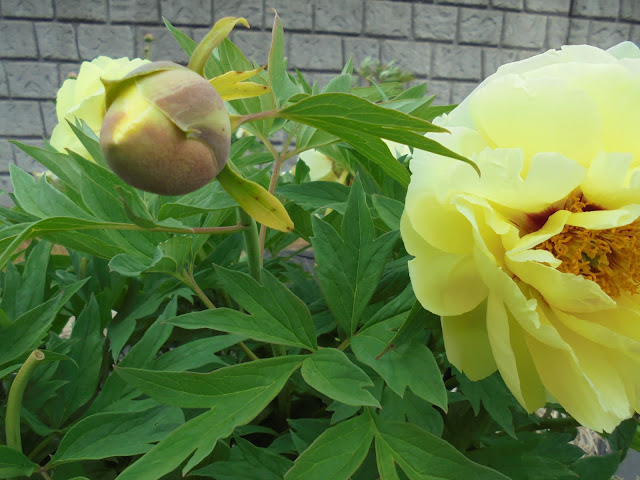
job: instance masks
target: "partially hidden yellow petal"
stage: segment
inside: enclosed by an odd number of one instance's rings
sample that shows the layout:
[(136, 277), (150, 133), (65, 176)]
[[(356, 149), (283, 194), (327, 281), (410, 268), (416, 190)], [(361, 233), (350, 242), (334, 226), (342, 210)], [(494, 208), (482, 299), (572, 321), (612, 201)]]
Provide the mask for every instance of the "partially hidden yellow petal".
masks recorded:
[(473, 310), (462, 315), (442, 317), (443, 336), (448, 359), (454, 366), (472, 380), (479, 380), (488, 376), (496, 370), (496, 366), (488, 337), (486, 319), (486, 301)]
[(490, 294), (487, 305), (487, 332), (494, 358), (501, 375), (508, 387), (524, 408), (530, 413), (545, 405), (546, 394), (526, 344), (525, 333), (505, 307), (503, 300), (495, 295)]

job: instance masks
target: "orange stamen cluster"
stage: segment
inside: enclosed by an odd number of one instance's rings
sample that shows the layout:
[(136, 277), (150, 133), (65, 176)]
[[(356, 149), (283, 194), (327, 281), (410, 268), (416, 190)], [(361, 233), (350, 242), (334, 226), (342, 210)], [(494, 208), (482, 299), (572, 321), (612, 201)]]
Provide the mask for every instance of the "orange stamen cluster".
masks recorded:
[[(573, 226), (565, 226), (561, 232), (534, 248), (548, 250), (562, 262), (557, 270), (582, 276), (597, 283), (605, 293), (614, 298), (620, 296), (622, 292), (634, 294), (640, 293), (640, 252), (637, 239), (640, 235), (640, 219), (630, 224), (610, 229), (594, 230)], [(587, 200), (578, 192), (572, 194), (566, 202), (564, 209), (574, 213), (603, 209)]]

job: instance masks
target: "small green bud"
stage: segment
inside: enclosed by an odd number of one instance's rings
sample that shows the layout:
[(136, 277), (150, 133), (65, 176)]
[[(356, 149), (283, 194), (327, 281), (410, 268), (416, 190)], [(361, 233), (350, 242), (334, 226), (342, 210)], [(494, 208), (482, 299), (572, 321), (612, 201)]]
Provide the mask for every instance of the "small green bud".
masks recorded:
[(216, 176), (227, 162), (230, 146), (230, 126), (229, 115), (219, 94), (203, 77), (186, 68), (171, 62), (152, 62), (144, 65), (115, 82), (102, 79), (105, 85), (107, 110), (100, 133), (100, 145), (106, 161), (117, 175), (132, 186), (150, 192), (165, 195), (179, 195), (194, 191), (206, 184)]

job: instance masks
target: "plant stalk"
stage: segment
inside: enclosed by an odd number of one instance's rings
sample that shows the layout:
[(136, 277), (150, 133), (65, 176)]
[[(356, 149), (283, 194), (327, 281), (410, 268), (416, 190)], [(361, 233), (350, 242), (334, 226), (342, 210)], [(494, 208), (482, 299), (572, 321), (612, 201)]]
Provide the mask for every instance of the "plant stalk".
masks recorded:
[[(268, 188), (269, 193), (274, 194), (279, 178), (282, 165), (283, 164), (290, 145), (294, 137), (292, 130), (288, 135), (285, 141), (283, 148), (279, 154), (271, 152), (274, 156), (274, 162), (273, 171), (270, 179), (269, 190)], [(259, 236), (259, 245), (261, 262), (264, 256), (264, 249), (266, 237), (266, 225), (261, 225)], [(270, 144), (273, 150), (273, 147), (269, 141), (269, 146)]]
[(8, 397), (6, 412), (6, 436), (7, 446), (22, 452), (21, 436), (20, 431), (20, 418), (23, 395), (29, 379), (35, 369), (40, 361), (44, 360), (45, 356), (43, 352), (39, 350), (34, 350), (29, 356), (18, 372), (12, 384)]
[(246, 227), (243, 231), (246, 249), (249, 272), (253, 278), (262, 284), (262, 277), (261, 273), (262, 267), (262, 259), (260, 246), (257, 227), (254, 219), (246, 213), (243, 209), (239, 208), (238, 212), (240, 224)]

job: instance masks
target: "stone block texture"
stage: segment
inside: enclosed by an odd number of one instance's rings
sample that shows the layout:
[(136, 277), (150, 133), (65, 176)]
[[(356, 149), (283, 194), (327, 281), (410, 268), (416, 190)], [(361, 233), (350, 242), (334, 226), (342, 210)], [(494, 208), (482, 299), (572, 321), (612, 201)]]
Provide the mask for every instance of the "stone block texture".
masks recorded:
[(144, 34), (151, 33), (155, 39), (150, 48), (150, 59), (166, 59), (185, 64), (189, 59), (163, 25), (163, 16), (186, 34), (199, 41), (215, 21), (226, 16), (244, 16), (252, 28), (237, 27), (230, 37), (250, 59), (262, 65), (267, 63), (274, 9), (279, 13), (286, 32), (286, 53), (291, 70), (298, 69), (322, 86), (342, 70), (344, 63), (353, 57), (356, 68), (368, 57), (383, 63), (392, 63), (415, 74), (414, 84), (427, 81), (429, 94), (437, 94), (436, 104), (458, 103), (480, 82), (504, 63), (519, 60), (565, 44), (590, 44), (606, 49), (626, 39), (640, 43), (640, 0), (271, 0), (0, 0), (0, 189), (9, 188), (8, 167), (12, 163), (35, 171), (24, 154), (6, 142), (11, 138), (39, 146), (49, 136), (57, 121), (54, 102), (57, 89), (71, 72), (77, 72), (81, 62), (102, 55), (113, 57), (144, 57)]

